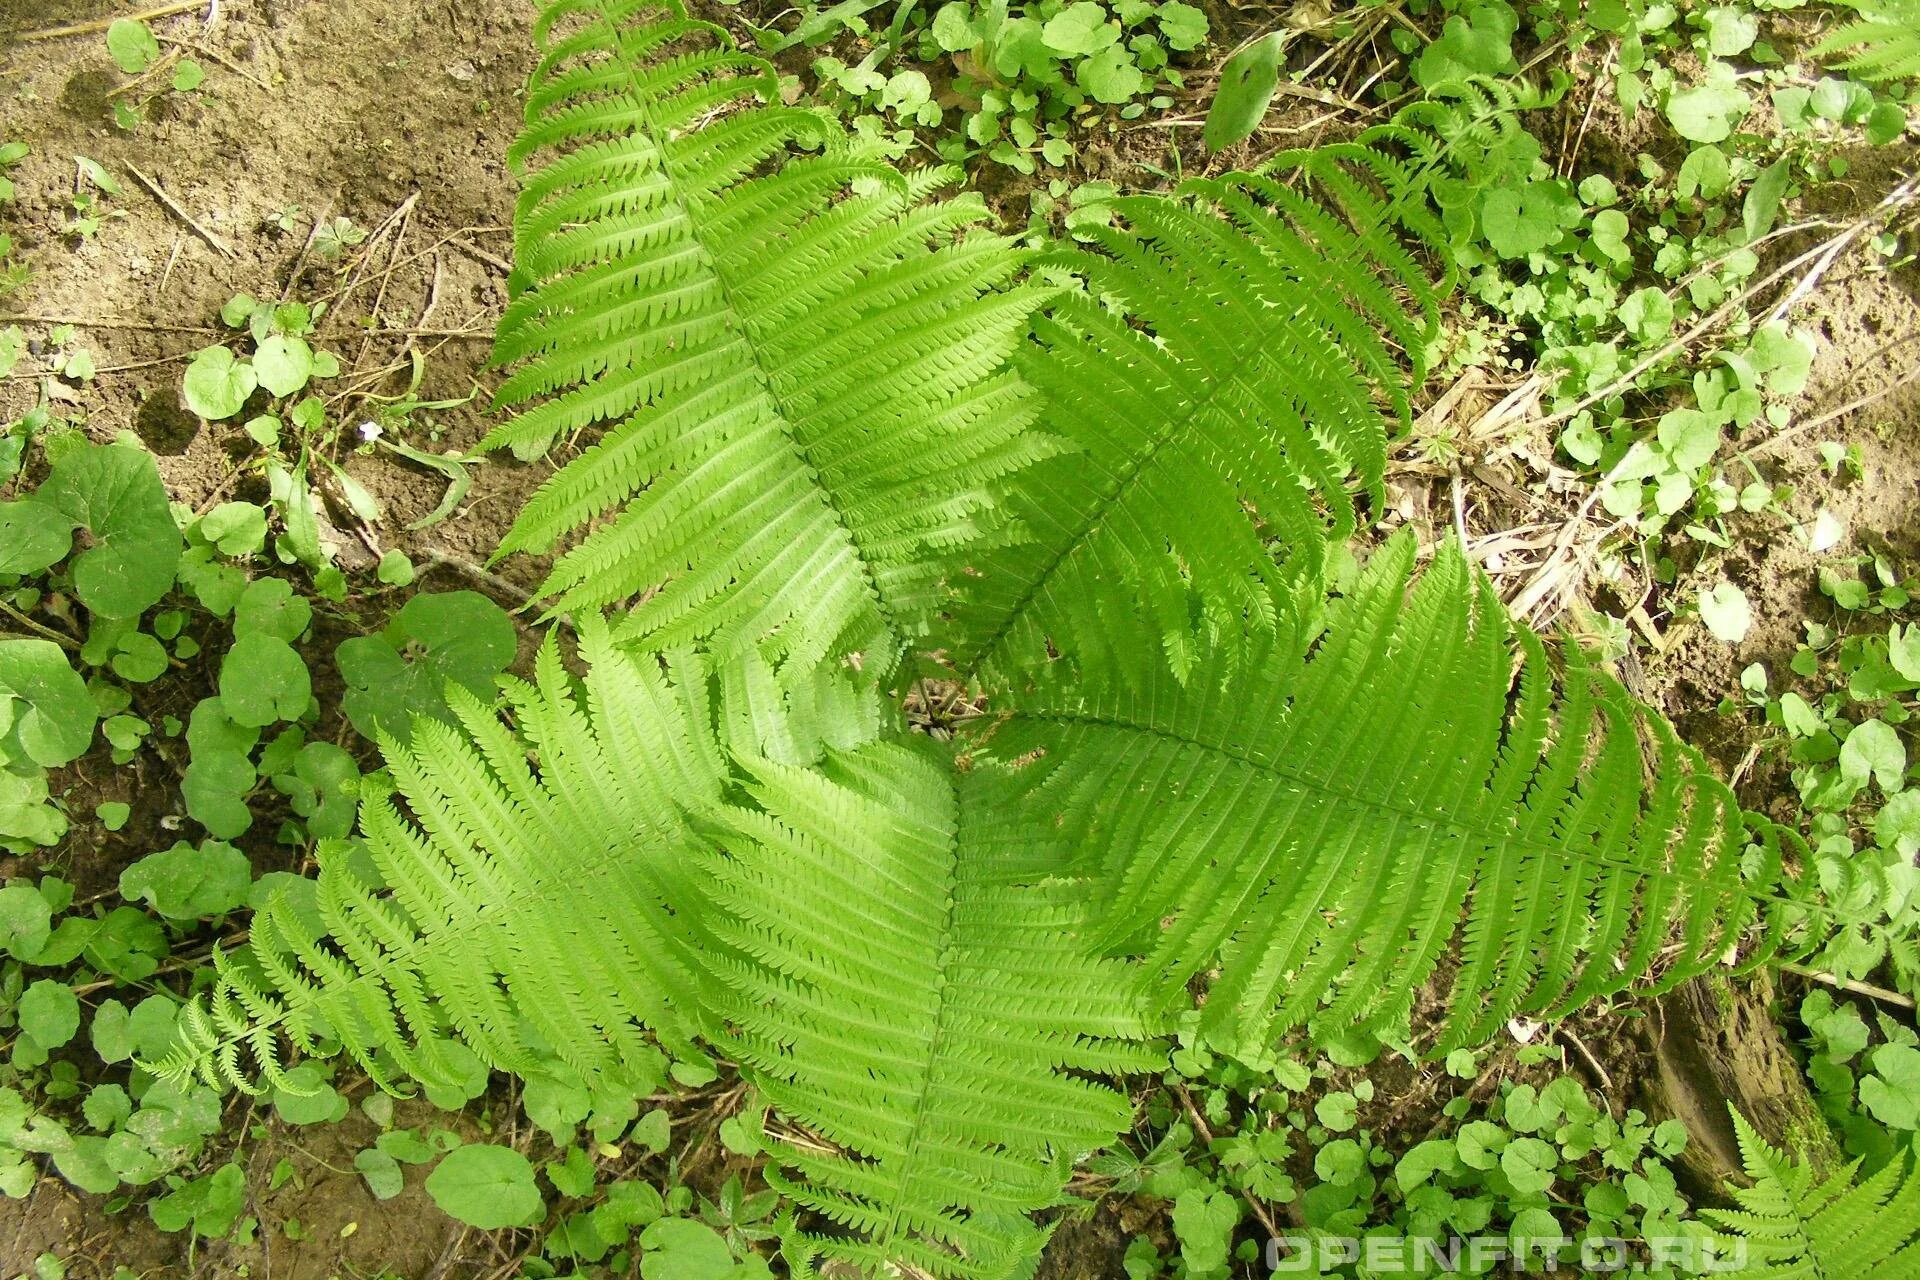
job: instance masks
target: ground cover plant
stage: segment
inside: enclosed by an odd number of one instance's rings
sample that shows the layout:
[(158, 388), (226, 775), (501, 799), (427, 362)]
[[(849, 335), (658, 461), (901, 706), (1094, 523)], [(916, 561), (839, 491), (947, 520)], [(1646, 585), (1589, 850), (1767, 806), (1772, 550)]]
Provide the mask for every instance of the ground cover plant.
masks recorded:
[[(1174, 4), (734, 9), (629, 0), (488, 1), (483, 23), (233, 4), (0, 19), (18, 123), (0, 127), (0, 842), (0, 1276), (1093, 1276), (1364, 1275), (1515, 1271), (1908, 1275), (1920, 1270), (1920, 1052), (1915, 1039), (1914, 526), (1911, 72), (1899, 7), (1407, 5), (1275, 16)], [(285, 118), (260, 111), (345, 48), (371, 73)], [(198, 138), (251, 139), (260, 163), (244, 178), (185, 162)]]

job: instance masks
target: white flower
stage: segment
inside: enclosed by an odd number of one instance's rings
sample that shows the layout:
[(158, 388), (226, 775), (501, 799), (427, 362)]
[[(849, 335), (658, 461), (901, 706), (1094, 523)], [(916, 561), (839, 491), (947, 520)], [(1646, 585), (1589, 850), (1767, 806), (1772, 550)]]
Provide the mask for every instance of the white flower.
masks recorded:
[(364, 442), (371, 442), (381, 437), (383, 433), (381, 426), (375, 422), (370, 420), (359, 424), (358, 433)]

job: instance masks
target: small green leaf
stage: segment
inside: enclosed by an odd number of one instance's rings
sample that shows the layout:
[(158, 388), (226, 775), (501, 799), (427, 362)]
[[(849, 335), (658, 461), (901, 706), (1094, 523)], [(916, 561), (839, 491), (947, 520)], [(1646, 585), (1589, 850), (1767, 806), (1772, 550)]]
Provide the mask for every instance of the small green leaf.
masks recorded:
[(1135, 63), (1129, 50), (1124, 45), (1114, 44), (1087, 58), (1078, 65), (1075, 72), (1076, 82), (1101, 103), (1115, 105), (1128, 102), (1145, 88), (1146, 79)]
[(1874, 718), (1856, 726), (1841, 745), (1838, 762), (1842, 777), (1858, 785), (1864, 785), (1869, 777), (1878, 782), (1884, 794), (1891, 795), (1901, 790), (1906, 766), (1906, 752), (1894, 727)]
[(49, 1050), (61, 1047), (73, 1038), (79, 1028), (79, 1006), (75, 994), (65, 982), (49, 979), (35, 981), (20, 997), (17, 1013), (20, 1029), (40, 1046)]
[(381, 583), (392, 586), (407, 586), (414, 580), (415, 574), (414, 566), (405, 553), (395, 549), (384, 553), (376, 569), (376, 577)]
[(1042, 27), (1041, 38), (1047, 48), (1064, 57), (1090, 55), (1117, 43), (1120, 37), (1119, 23), (1111, 21), (1106, 10), (1093, 0), (1076, 0), (1046, 21)]
[(188, 409), (203, 418), (215, 421), (226, 419), (238, 413), (260, 383), (253, 364), (238, 360), (225, 346), (213, 346), (199, 352), (186, 370), (183, 381), (183, 395)]
[(252, 880), (251, 866), (245, 854), (228, 843), (209, 840), (195, 846), (181, 840), (170, 848), (143, 857), (123, 870), (118, 886), (127, 899), (147, 902), (159, 916), (176, 921), (188, 921), (223, 915), (246, 904)]
[(1743, 89), (1735, 81), (1717, 80), (1696, 87), (1674, 93), (1668, 101), (1666, 113), (1671, 124), (1682, 137), (1698, 143), (1717, 143), (1731, 136), (1734, 125), (1744, 118), (1751, 108), (1751, 103)]
[(122, 71), (130, 75), (137, 75), (145, 72), (162, 55), (157, 39), (143, 21), (123, 18), (115, 21), (109, 26), (106, 35), (106, 44), (110, 55)]
[(251, 502), (230, 501), (220, 504), (199, 519), (197, 528), (198, 534), (227, 557), (244, 557), (256, 553), (264, 546), (267, 529), (266, 515), (262, 508)]
[(416, 714), (446, 719), (444, 689), (452, 681), (481, 697), (491, 697), (494, 678), (508, 666), (518, 649), (513, 623), (498, 606), (472, 591), (416, 595), (398, 612), (381, 635), (351, 638), (340, 645), (335, 657), (348, 688), (341, 705), (360, 734), (373, 739), (383, 732), (405, 742)]
[(1277, 89), (1279, 69), (1285, 46), (1284, 33), (1274, 31), (1234, 55), (1223, 67), (1218, 86), (1203, 129), (1203, 142), (1209, 152), (1216, 152), (1246, 139), (1258, 127)]
[(286, 642), (274, 636), (256, 632), (240, 636), (224, 658), (218, 680), (222, 705), (235, 724), (250, 727), (263, 727), (279, 721), (296, 719), (305, 711), (311, 699), (311, 681), (306, 664)]
[(33, 638), (0, 640), (0, 709), (9, 712), (0, 723), (10, 725), (0, 732), (0, 751), (20, 755), (45, 769), (64, 765), (84, 754), (90, 745), (98, 712), (82, 678), (73, 670), (62, 650), (52, 642)]
[(447, 1154), (426, 1180), (426, 1191), (443, 1212), (467, 1225), (486, 1230), (529, 1226), (543, 1218), (546, 1209), (530, 1162), (516, 1150), (487, 1144), (469, 1143)]
[(1168, 0), (1156, 10), (1155, 18), (1170, 48), (1176, 51), (1189, 51), (1203, 45), (1209, 33), (1209, 22), (1204, 10), (1179, 0)]
[(1726, 643), (1738, 643), (1746, 637), (1753, 620), (1752, 610), (1745, 593), (1737, 586), (1729, 582), (1722, 581), (1701, 595), (1699, 605), (1702, 619), (1711, 634)]
[(133, 618), (160, 600), (171, 587), (185, 545), (172, 516), (165, 489), (151, 456), (136, 447), (114, 445), (84, 448), (59, 459), (37, 498), (52, 505), (72, 524), (86, 528), (94, 543), (73, 560), (74, 589), (88, 609), (108, 619)]
[(260, 343), (253, 356), (253, 368), (260, 386), (276, 397), (292, 396), (304, 388), (313, 372), (314, 356), (311, 348), (304, 339), (276, 334)]

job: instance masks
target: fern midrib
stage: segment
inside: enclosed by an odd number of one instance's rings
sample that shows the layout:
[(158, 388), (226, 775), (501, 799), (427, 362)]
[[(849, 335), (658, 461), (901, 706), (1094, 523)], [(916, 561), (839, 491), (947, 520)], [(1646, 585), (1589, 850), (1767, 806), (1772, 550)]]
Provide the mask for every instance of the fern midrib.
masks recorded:
[(947, 866), (945, 911), (941, 933), (943, 941), (935, 966), (940, 978), (933, 1028), (926, 1042), (925, 1069), (919, 1075), (907, 1145), (899, 1160), (887, 1223), (874, 1242), (885, 1256), (891, 1256), (893, 1242), (898, 1238), (906, 1206), (906, 1196), (925, 1131), (927, 1116), (933, 1091), (933, 1075), (949, 1034), (948, 1015), (952, 1005), (952, 959), (959, 944), (957, 934), (959, 849), (957, 799), (952, 826), (946, 834), (950, 855)]
[[(990, 635), (978, 647), (964, 674), (969, 681), (975, 679), (1066, 559), (1090, 538), (1120, 503), (1128, 490), (1139, 480), (1166, 445), (1190, 433), (1203, 411), (1229, 387), (1241, 385), (1242, 377), (1264, 345), (1256, 341), (1248, 344), (1227, 375), (1212, 383), (1201, 397), (1185, 398), (1190, 408), (1185, 414), (1170, 422), (1149, 449), (1145, 450), (1111, 488), (1111, 492), (1034, 575)], [(1273, 325), (1265, 325), (1260, 332), (1262, 338), (1272, 335)], [(1288, 319), (1297, 318), (1305, 309), (1296, 307)]]
[(610, 38), (610, 50), (628, 80), (631, 100), (636, 103), (649, 141), (661, 157), (661, 173), (707, 271), (715, 282), (725, 308), (729, 328), (735, 332), (748, 352), (760, 389), (774, 409), (782, 437), (811, 480), (811, 486), (832, 515), (835, 525), (852, 548), (866, 593), (897, 645), (900, 629), (880, 590), (873, 568), (847, 514), (830, 488), (825, 484), (806, 444), (798, 436), (793, 412), (779, 392), (754, 335), (744, 320), (746, 314), (706, 237), (682, 178), (674, 151), (664, 139), (649, 97), (641, 90), (642, 74), (628, 57), (619, 29), (605, 0), (594, 0), (595, 11)]
[[(1724, 893), (1711, 883), (1676, 872), (1527, 838), (1514, 831), (1476, 825), (1448, 816), (1389, 803), (1380, 799), (1312, 780), (1253, 754), (1149, 724), (1114, 717), (1058, 711), (1012, 710), (1011, 717), (1071, 726), (1086, 726), (1150, 735), (1167, 742), (1218, 755), (1274, 777), (1297, 790), (1329, 796), (1361, 808), (1390, 814), (1416, 824), (1447, 828), (1490, 844), (1515, 847), (1538, 856), (1569, 858), (1640, 877), (1656, 877)], [(1750, 900), (1816, 911), (1812, 905), (1742, 887), (1739, 892)]]

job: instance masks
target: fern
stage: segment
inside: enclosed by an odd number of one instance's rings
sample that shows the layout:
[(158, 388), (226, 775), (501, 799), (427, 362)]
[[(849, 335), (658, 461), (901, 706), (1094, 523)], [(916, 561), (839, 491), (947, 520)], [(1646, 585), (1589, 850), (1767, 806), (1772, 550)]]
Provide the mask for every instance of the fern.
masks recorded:
[[(1403, 534), (1377, 554), (1353, 593), (1337, 603), (1318, 642), (1281, 644), (1258, 666), (1209, 665), (1182, 689), (1167, 677), (1131, 689), (1040, 681), (989, 734), (989, 751), (1033, 774), (1028, 827), (1085, 853), (1085, 871), (1107, 886), (1101, 912), (1109, 947), (1146, 956), (1153, 985), (1171, 997), (1218, 960), (1202, 1022), (1219, 1041), (1258, 1049), (1278, 1030), (1309, 1022), (1319, 1036), (1395, 1026), (1455, 941), (1459, 960), (1446, 977), (1444, 1048), (1483, 1042), (1514, 1014), (1556, 1015), (1661, 970), (1660, 987), (1716, 964), (1760, 915), (1741, 868), (1751, 838), (1776, 842), (1765, 823), (1749, 830), (1731, 794), (1667, 728), (1573, 650), (1557, 679), (1539, 639), (1507, 622), (1489, 587), (1449, 546), (1407, 596), (1414, 544)], [(1784, 929), (1792, 912), (1770, 911), (1769, 924)]]
[(1823, 37), (1811, 51), (1818, 58), (1850, 51), (1852, 55), (1838, 62), (1839, 67), (1867, 80), (1888, 81), (1920, 77), (1920, 0), (1876, 0), (1852, 5), (1862, 15), (1844, 23)]
[[(1420, 985), (1445, 972), (1446, 1047), (1489, 1037), (1502, 1021), (1802, 944), (1813, 932), (1779, 832), (1747, 817), (1670, 729), (1575, 652), (1556, 666), (1453, 549), (1413, 583), (1411, 540), (1393, 541), (1319, 621), (1336, 546), (1380, 507), (1390, 430), (1404, 426), (1438, 299), (1407, 240), (1443, 248), (1410, 134), (1284, 157), (1273, 170), (1118, 201), (1119, 225), (1033, 263), (978, 228), (979, 203), (935, 199), (946, 173), (897, 174), (812, 113), (774, 105), (774, 72), (666, 2), (551, 0), (517, 163), (542, 156), (517, 209), (514, 298), (500, 333), (504, 403), (526, 408), (487, 442), (533, 455), (583, 431), (599, 436), (528, 504), (503, 549), (536, 550), (603, 518), (554, 568), (547, 593), (577, 619), (587, 674), (575, 681), (552, 640), (498, 709), (456, 696), (457, 727), (421, 725), (408, 747), (385, 743), (396, 792), (365, 801), (362, 840), (322, 850), (319, 937), (285, 901), (262, 913), (162, 1069), (235, 1084), (285, 1083), (284, 1061), (338, 1043), (383, 1084), (444, 1075), (451, 1043), (513, 1071), (548, 1045), (584, 1072), (615, 1073), (649, 1038), (729, 1055), (780, 1113), (769, 1176), (804, 1214), (785, 1226), (789, 1259), (976, 1280), (1029, 1273), (1072, 1163), (1127, 1124), (1126, 1097), (1096, 1077), (1152, 1068), (1155, 1036), (1206, 973), (1205, 1038), (1243, 1049), (1303, 1023), (1315, 1037), (1398, 1026)], [(992, 710), (950, 760), (894, 731), (874, 683), (841, 679), (843, 665), (887, 672), (915, 646), (964, 673)]]
[(936, 1276), (995, 1277), (1027, 1271), (1045, 1239), (1027, 1215), (1054, 1204), (1074, 1161), (1111, 1141), (1131, 1120), (1126, 1096), (1081, 1074), (1150, 1071), (1164, 1057), (1136, 1043), (1149, 1032), (1132, 979), (1119, 964), (1094, 958), (1085, 944), (1087, 899), (1064, 885), (1024, 886), (975, 834), (996, 809), (992, 782), (964, 782), (905, 745), (879, 744), (811, 770), (746, 760), (743, 788), (755, 803), (722, 812), (714, 918), (726, 990), (714, 1007), (734, 1028), (721, 1042), (781, 1112), (839, 1150), (806, 1140), (781, 1143), (768, 1180), (800, 1205), (854, 1234), (787, 1233), (790, 1259), (830, 1257), (879, 1271), (896, 1262)]
[(285, 896), (255, 915), (248, 949), (215, 955), (219, 980), (209, 1000), (186, 1007), (181, 1041), (159, 1070), (176, 1076), (194, 1070), (214, 1084), (285, 1083), (282, 1059), (334, 1039), (384, 1088), (407, 1076), (433, 1081), (449, 1078), (443, 1046), (458, 1039), (490, 1066), (524, 1071), (541, 1043), (584, 1071), (614, 1071), (639, 1048), (645, 1026), (688, 1053), (700, 1008), (692, 934), (673, 910), (694, 900), (684, 863), (698, 846), (684, 815), (719, 798), (727, 764), (710, 731), (706, 669), (694, 655), (637, 659), (610, 643), (605, 627), (588, 622), (581, 649), (592, 666), (579, 702), (551, 638), (539, 654), (533, 683), (510, 682), (504, 700), (520, 731), (513, 735), (492, 710), (455, 687), (448, 692), (460, 727), (421, 718), (408, 745), (382, 744), (407, 816), (386, 796), (367, 797), (361, 808), (362, 842), (322, 842), (317, 900), (327, 937), (318, 939)]
[(978, 232), (982, 202), (926, 198), (955, 175), (945, 169), (904, 174), (855, 147), (814, 112), (776, 105), (779, 79), (768, 63), (735, 50), (719, 28), (686, 18), (674, 0), (561, 0), (547, 5), (535, 30), (543, 52), (529, 92), (526, 130), (510, 152), (516, 171), (538, 160), (516, 206), (513, 298), (500, 326), (495, 360), (514, 367), (497, 400), (527, 409), (482, 442), (530, 456), (580, 431), (597, 431), (597, 443), (555, 474), (522, 510), (500, 552), (541, 551), (609, 511), (619, 510), (556, 563), (542, 588), (564, 610), (634, 601), (619, 636), (664, 647), (700, 640), (723, 658), (750, 651), (802, 673), (831, 658), (859, 651), (883, 668), (922, 619), (953, 551), (982, 538), (999, 478), (1048, 450), (1029, 431), (1028, 393), (1002, 367), (1037, 295), (1013, 281), (1022, 259), (1004, 238)]
[[(1133, 671), (1168, 660), (1181, 673), (1220, 635), (1274, 633), (1291, 582), (1313, 584), (1327, 545), (1354, 532), (1363, 506), (1380, 508), (1386, 451), (1383, 411), (1407, 423), (1407, 366), (1418, 369), (1434, 320), (1435, 292), (1398, 237), (1403, 225), (1437, 240), (1437, 229), (1379, 187), (1400, 175), (1386, 154), (1359, 147), (1295, 156), (1291, 174), (1306, 190), (1269, 175), (1187, 182), (1174, 198), (1141, 196), (1114, 202), (1121, 226), (1090, 231), (1098, 251), (1057, 251), (1046, 264), (1079, 284), (1047, 308), (1018, 369), (1044, 396), (1043, 428), (1071, 445), (1071, 451), (1021, 473), (1012, 503), (1027, 537), (977, 558), (957, 585), (947, 656), (968, 674), (1011, 672), (1066, 649), (1094, 672)], [(1275, 547), (1292, 560), (1291, 574), (1274, 562)], [(1423, 308), (1417, 320), (1403, 310), (1409, 297)]]
[(1732, 1233), (1723, 1239), (1722, 1257), (1737, 1257), (1744, 1250), (1746, 1267), (1719, 1271), (1738, 1280), (1829, 1280), (1915, 1280), (1920, 1277), (1920, 1172), (1904, 1152), (1861, 1182), (1858, 1162), (1821, 1181), (1812, 1169), (1769, 1146), (1736, 1110), (1733, 1115), (1746, 1174), (1755, 1185), (1732, 1191), (1738, 1210), (1703, 1209), (1703, 1216)]

